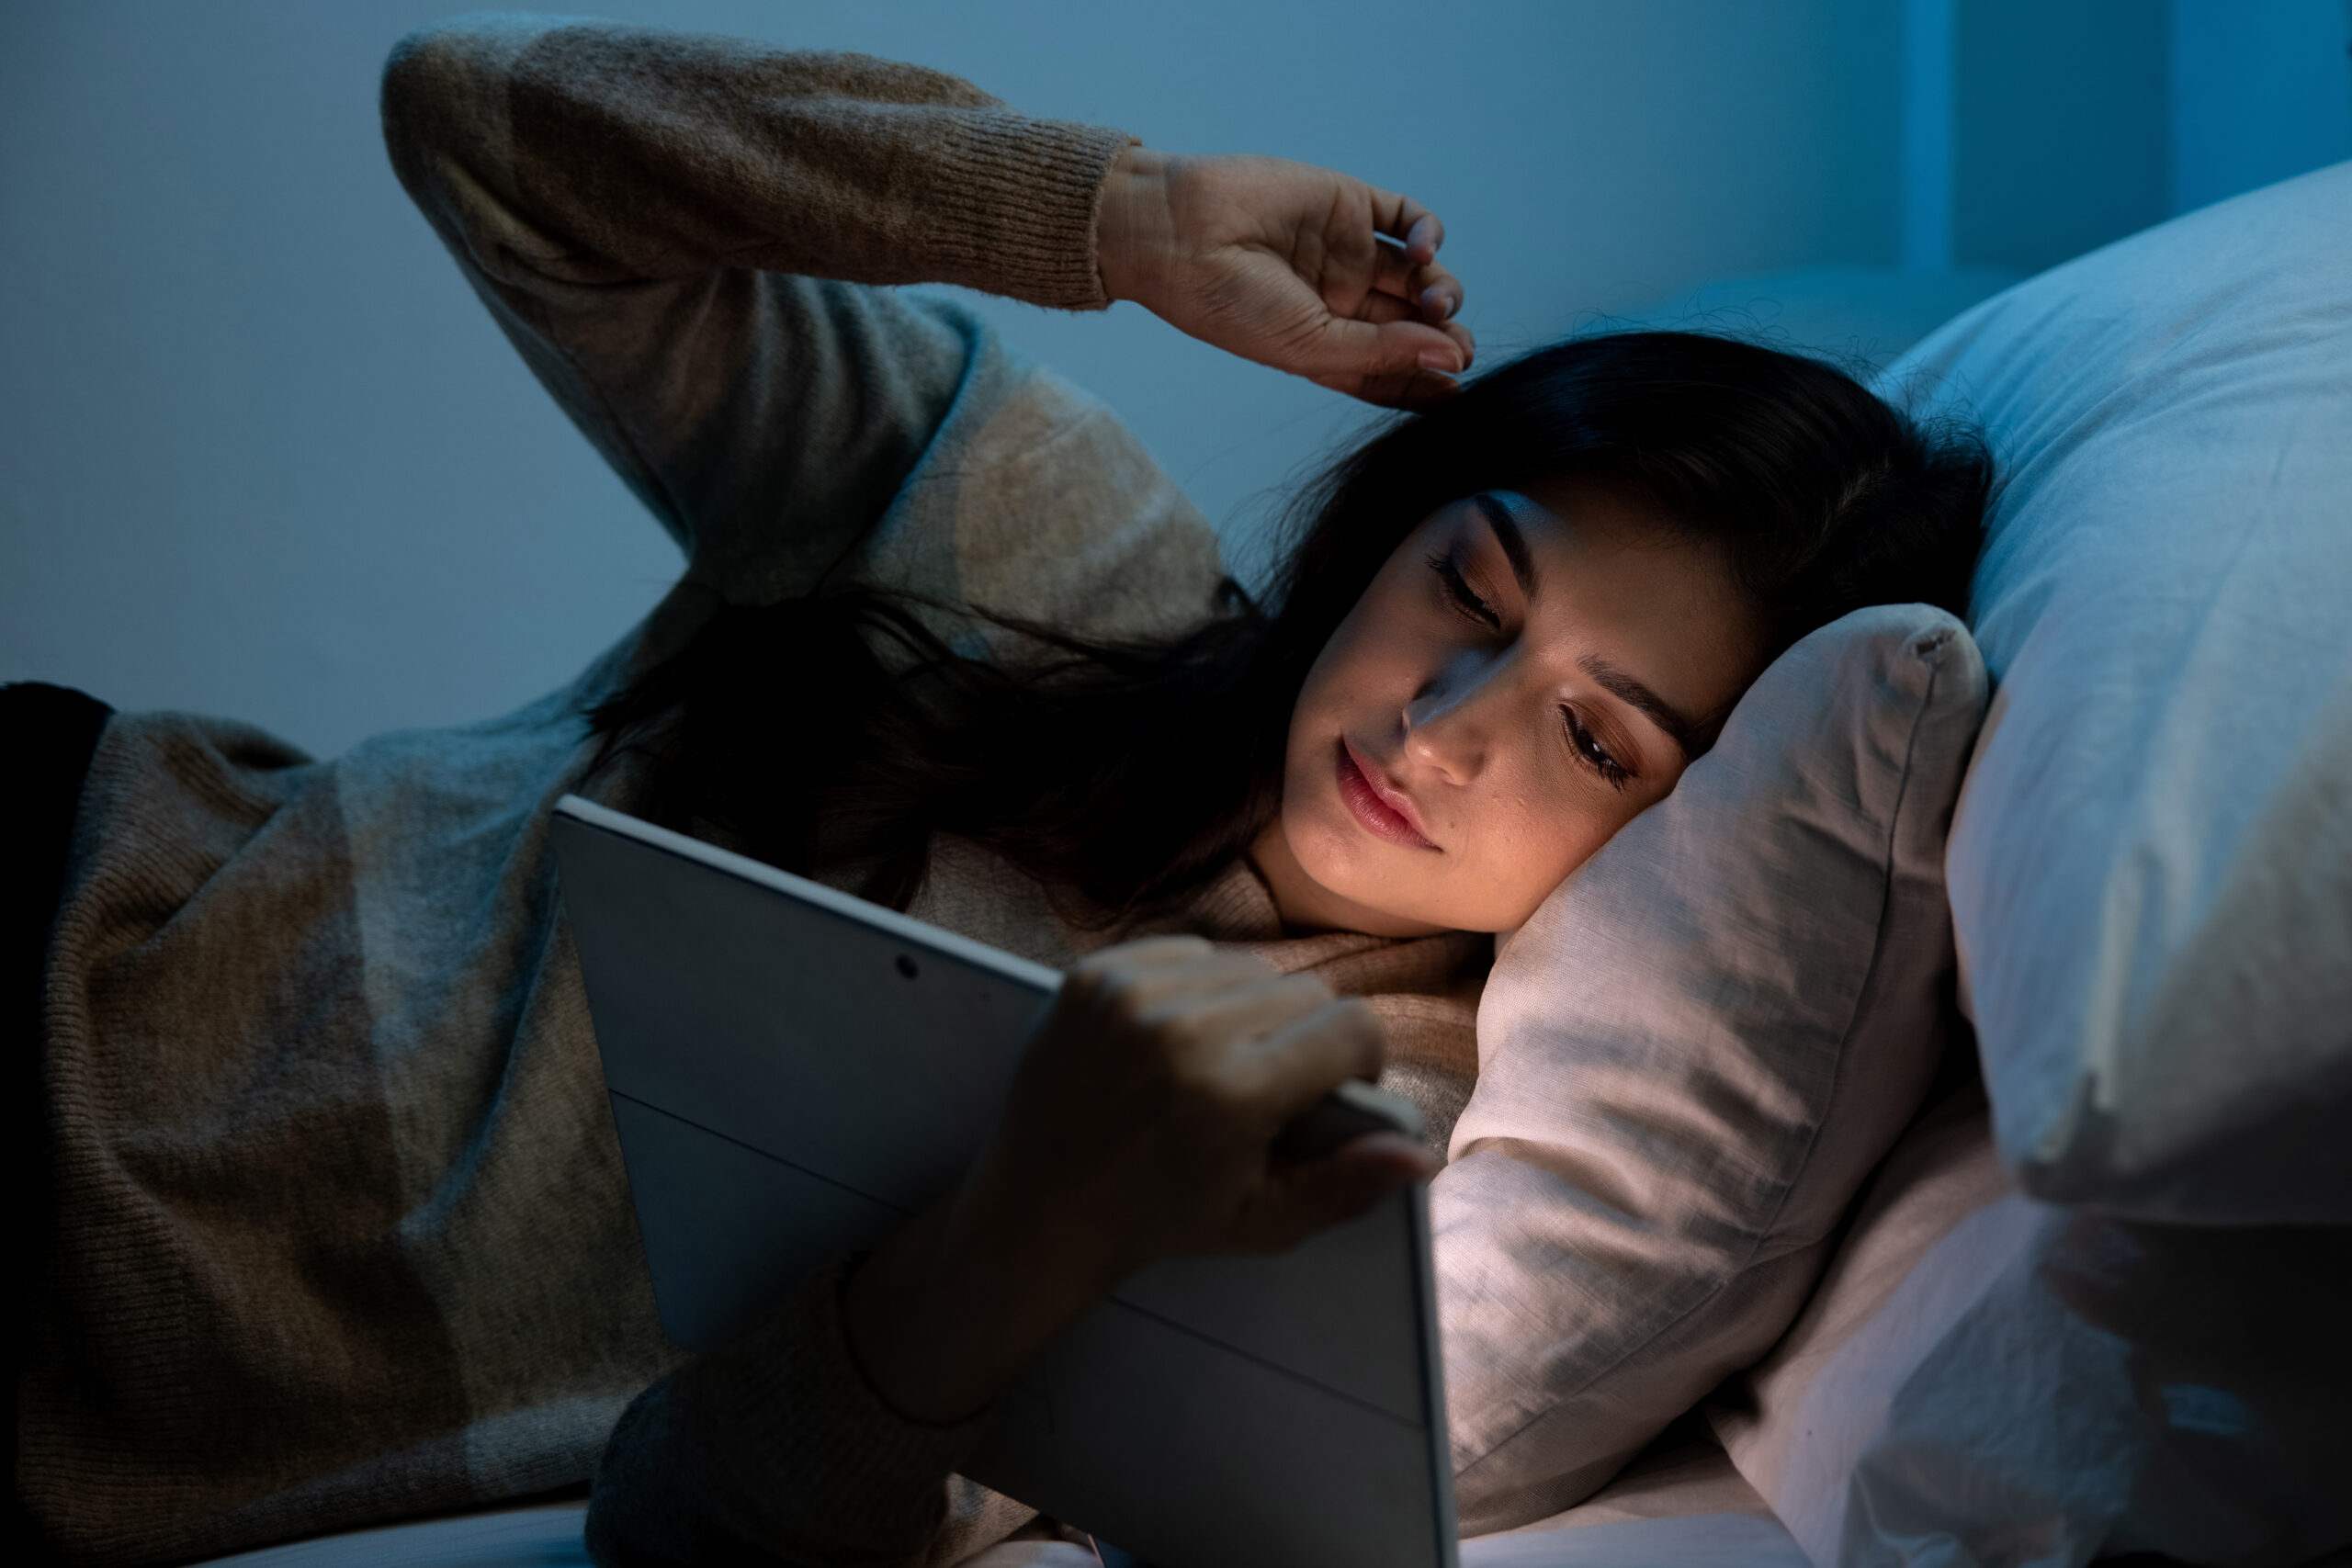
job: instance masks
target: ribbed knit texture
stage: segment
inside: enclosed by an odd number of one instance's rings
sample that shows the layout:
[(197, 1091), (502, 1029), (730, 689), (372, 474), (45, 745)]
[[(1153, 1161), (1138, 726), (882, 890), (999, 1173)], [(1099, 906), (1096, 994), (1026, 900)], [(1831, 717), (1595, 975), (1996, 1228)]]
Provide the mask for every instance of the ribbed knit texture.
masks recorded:
[[(660, 1335), (546, 837), (548, 810), (568, 790), (629, 808), (628, 773), (591, 775), (584, 709), (693, 633), (718, 605), (808, 591), (828, 571), (1121, 637), (1168, 634), (1212, 612), (1221, 572), (1213, 533), (1129, 433), (1082, 392), (1007, 355), (966, 311), (864, 284), (952, 280), (1058, 307), (1100, 306), (1091, 215), (1121, 133), (1025, 119), (956, 80), (904, 66), (521, 17), (443, 26), (402, 43), (384, 82), (393, 165), (525, 360), (682, 547), (684, 575), (657, 609), (565, 689), (495, 721), (379, 737), (322, 762), (245, 726), (178, 715), (117, 715), (86, 779), (42, 998), (42, 1116), (55, 1150), (49, 1249), (25, 1264), (34, 1289), (19, 1407), (21, 1500), (67, 1561), (154, 1563), (530, 1494), (588, 1478), (623, 1410), (643, 1393), (597, 1498), (598, 1539), (608, 1554), (878, 1563), (962, 1556), (1029, 1517), (948, 1473), (969, 1433), (910, 1430), (870, 1397), (842, 1355), (831, 1290), (810, 1280), (744, 1346), (685, 1370)], [(1283, 939), (1261, 884), (1239, 866), (1177, 923), (1376, 994), (1417, 1061), (1451, 1062), (1457, 1088), (1476, 1066), (1466, 1020), (1487, 954), (1479, 940)], [(944, 842), (915, 913), (1051, 964), (1119, 935), (1068, 923), (1044, 890), (998, 860)]]

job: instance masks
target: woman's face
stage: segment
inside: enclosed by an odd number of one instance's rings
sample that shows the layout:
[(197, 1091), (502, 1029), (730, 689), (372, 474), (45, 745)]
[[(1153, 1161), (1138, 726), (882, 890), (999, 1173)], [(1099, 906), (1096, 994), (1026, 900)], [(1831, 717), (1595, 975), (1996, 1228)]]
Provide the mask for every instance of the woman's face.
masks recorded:
[(1545, 897), (1634, 816), (1666, 795), (1764, 663), (1759, 632), (1713, 547), (1679, 538), (1628, 491), (1590, 479), (1564, 479), (1517, 491), (1489, 491), (1441, 508), (1398, 547), (1327, 645), (1306, 678), (1290, 720), (1282, 811), (1254, 852), (1291, 922), (1408, 935), (1434, 929), (1508, 931), (1523, 923)]

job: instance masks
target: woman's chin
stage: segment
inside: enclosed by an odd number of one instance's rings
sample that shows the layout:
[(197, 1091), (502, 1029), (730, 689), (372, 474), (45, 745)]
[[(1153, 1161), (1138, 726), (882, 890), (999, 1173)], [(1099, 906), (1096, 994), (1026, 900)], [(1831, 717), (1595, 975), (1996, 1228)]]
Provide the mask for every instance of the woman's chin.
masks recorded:
[(1431, 890), (1409, 874), (1418, 865), (1396, 863), (1406, 852), (1361, 830), (1337, 799), (1316, 800), (1301, 808), (1295, 795), (1252, 847), (1251, 859), (1268, 884), (1283, 920), (1295, 929), (1346, 930), (1384, 936), (1419, 936), (1451, 929), (1443, 920), (1431, 919), (1424, 908)]

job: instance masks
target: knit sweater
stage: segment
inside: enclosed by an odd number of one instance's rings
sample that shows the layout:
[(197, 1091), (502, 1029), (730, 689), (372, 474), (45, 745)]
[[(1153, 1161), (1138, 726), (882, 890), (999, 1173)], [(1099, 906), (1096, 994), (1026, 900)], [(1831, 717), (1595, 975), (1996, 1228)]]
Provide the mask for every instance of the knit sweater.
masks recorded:
[[(719, 606), (805, 592), (829, 572), (1120, 637), (1168, 634), (1210, 613), (1221, 571), (1212, 532), (1128, 432), (1083, 393), (1007, 354), (962, 310), (872, 285), (948, 281), (1063, 309), (1103, 306), (1092, 246), (1098, 190), (1125, 135), (1023, 118), (954, 78), (854, 56), (798, 54), (604, 27), (492, 17), (406, 39), (385, 75), (386, 131), (398, 174), (529, 366), (681, 547), (684, 574), (654, 611), (563, 690), (492, 722), (379, 737), (322, 762), (246, 726), (178, 714), (118, 716), (93, 759), (46, 968), (41, 1108), (54, 1148), (48, 1250), (35, 1258), (19, 1408), (19, 1500), (68, 1561), (156, 1562), (575, 1484), (590, 1475), (625, 1406), (639, 1401), (598, 1483), (595, 1539), (607, 1558), (881, 1562), (957, 1557), (1023, 1525), (1029, 1511), (948, 1477), (973, 1431), (910, 1427), (876, 1401), (843, 1352), (831, 1278), (812, 1277), (724, 1357), (689, 1362), (660, 1335), (546, 837), (549, 807), (571, 789), (628, 809), (632, 775), (592, 769), (585, 709), (686, 639)], [(1287, 935), (1255, 874), (1238, 864), (1172, 921), (1372, 998), (1389, 1023), (1393, 1081), (1448, 1126), (1476, 1068), (1471, 1013), (1489, 948), (1483, 939)], [(971, 845), (943, 840), (913, 914), (1052, 964), (1130, 931), (1069, 923), (1044, 887)]]

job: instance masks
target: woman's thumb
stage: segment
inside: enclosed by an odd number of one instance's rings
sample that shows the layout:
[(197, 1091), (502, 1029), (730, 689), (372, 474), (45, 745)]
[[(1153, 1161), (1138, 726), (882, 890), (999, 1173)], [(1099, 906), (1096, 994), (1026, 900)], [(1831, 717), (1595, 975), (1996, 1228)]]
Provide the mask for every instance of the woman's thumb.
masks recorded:
[(1328, 1155), (1281, 1172), (1257, 1214), (1251, 1244), (1264, 1250), (1285, 1249), (1310, 1235), (1359, 1215), (1410, 1182), (1433, 1177), (1442, 1163), (1417, 1141), (1402, 1134), (1383, 1132), (1363, 1134)]

